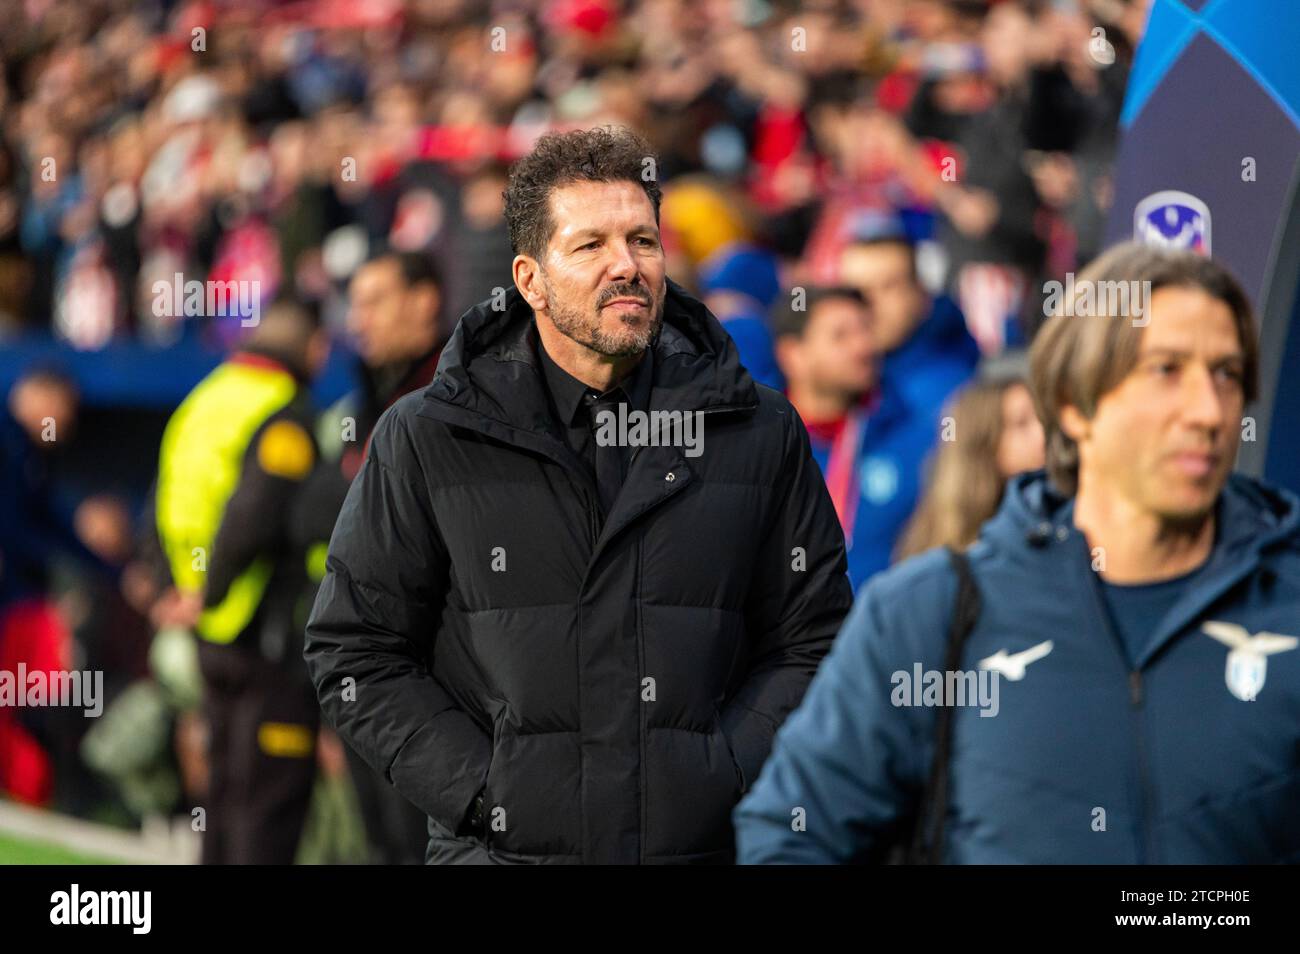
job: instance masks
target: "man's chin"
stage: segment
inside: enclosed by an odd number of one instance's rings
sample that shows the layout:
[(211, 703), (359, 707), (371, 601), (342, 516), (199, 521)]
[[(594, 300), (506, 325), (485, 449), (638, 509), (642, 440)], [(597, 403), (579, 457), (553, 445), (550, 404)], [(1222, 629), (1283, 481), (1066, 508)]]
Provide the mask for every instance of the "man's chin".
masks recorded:
[(861, 400), (872, 391), (876, 383), (874, 376), (870, 377), (851, 379), (845, 381), (839, 390), (843, 396), (845, 403), (856, 403)]
[(1161, 503), (1159, 510), (1162, 517), (1171, 522), (1194, 523), (1204, 519), (1211, 514), (1223, 486), (1223, 481), (1207, 481), (1203, 483), (1186, 484), (1167, 496)]
[(654, 339), (655, 326), (639, 324), (633, 328), (621, 320), (614, 325), (605, 327), (601, 336), (599, 351), (609, 357), (629, 357), (642, 353)]
[(605, 343), (598, 350), (606, 357), (619, 359), (630, 358), (642, 354), (648, 346), (648, 342), (640, 340), (620, 344), (614, 343)]

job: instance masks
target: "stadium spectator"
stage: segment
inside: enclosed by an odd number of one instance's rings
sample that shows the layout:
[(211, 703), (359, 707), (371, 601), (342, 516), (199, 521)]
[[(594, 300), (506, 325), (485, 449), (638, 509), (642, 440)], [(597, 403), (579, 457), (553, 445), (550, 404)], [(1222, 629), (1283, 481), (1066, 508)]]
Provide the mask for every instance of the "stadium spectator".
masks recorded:
[(1008, 376), (979, 381), (961, 390), (946, 410), (939, 441), (929, 467), (922, 498), (899, 541), (896, 560), (902, 560), (938, 546), (965, 548), (974, 542), (982, 525), (998, 511), (1008, 479), (1020, 473), (1040, 469), (1044, 466), (1043, 434), (1028, 387), (1020, 377)]
[(722, 247), (700, 266), (699, 283), (704, 303), (719, 320), (736, 345), (742, 364), (758, 383), (780, 390), (784, 388), (784, 382), (775, 360), (773, 336), (769, 327), (769, 312), (780, 293), (777, 259), (770, 252), (752, 245), (740, 243)]
[(80, 401), (75, 383), (63, 371), (39, 366), (26, 372), (10, 389), (5, 408), (0, 409), (0, 555), (0, 610), (22, 599), (40, 596), (48, 592), (50, 561), (59, 550), (71, 554), (93, 568), (109, 569), (102, 559), (86, 545), (76, 531), (75, 508), (55, 484), (52, 470), (56, 460), (68, 446), (76, 431)]
[[(1089, 59), (1088, 26), (1067, 11), (1014, 2), (991, 5), (954, 76), (943, 68), (932, 85), (923, 86), (913, 103), (913, 132), (951, 135), (956, 157), (955, 176), (940, 181), (933, 197), (941, 213), (938, 235), (948, 257), (948, 288), (953, 292), (981, 349), (989, 354), (1028, 343), (1042, 299), (1034, 290), (1046, 272), (1055, 277), (1079, 261), (1080, 211), (1066, 215), (1079, 175), (1071, 156), (1111, 150), (1115, 128), (1124, 88), (1126, 58), (1108, 43), (1112, 64)], [(928, 114), (954, 120), (935, 131), (920, 118), (926, 105), (939, 106)], [(1096, 200), (1096, 167), (1088, 163), (1083, 200)], [(1096, 75), (1105, 68), (1111, 78), (1102, 80)], [(1121, 43), (1122, 31), (1111, 34)]]
[[(380, 415), (400, 397), (432, 381), (445, 336), (441, 318), (444, 290), (441, 275), (429, 255), (416, 252), (379, 252), (360, 268), (351, 280), (348, 328), (357, 346), (362, 389), (346, 397), (327, 412), (329, 423), (338, 425), (328, 439), (331, 446), (347, 443), (330, 456), (340, 457), (349, 481), (359, 468), (366, 441)], [(343, 418), (352, 418), (355, 428), (343, 427)]]
[(918, 410), (931, 410), (936, 427), (940, 411), (952, 393), (972, 376), (981, 354), (953, 300), (946, 295), (928, 296), (917, 275), (916, 249), (901, 231), (859, 237), (845, 248), (840, 261), (840, 281), (859, 289), (871, 308), (874, 343), (879, 354), (881, 376), (892, 381), (908, 403)]
[[(510, 277), (503, 264), (510, 258), (509, 236), (504, 217), (503, 193), (506, 183), (506, 164), (494, 160), (468, 175), (461, 190), (457, 207), (459, 214), (454, 223), (445, 230), (446, 240), (436, 248), (436, 260), (446, 264), (456, 263), (448, 278), (448, 300), (442, 311), (443, 321), (451, 321), (494, 293), (509, 286)], [(440, 327), (444, 339), (450, 335), (451, 326), (445, 325)]]
[[(89, 25), (72, 0), (52, 0), (37, 11), (20, 11), (0, 42), (11, 121), (0, 144), (0, 304), (30, 326), (52, 327), (79, 347), (97, 348), (126, 335), (167, 342), (176, 329), (158, 324), (139, 288), (167, 270), (261, 278), (305, 298), (340, 297), (326, 280), (328, 240), (357, 225), (372, 244), (453, 256), (473, 248), (502, 250), (499, 212), (491, 195), (503, 169), (541, 129), (616, 120), (650, 131), (664, 161), (656, 176), (670, 187), (700, 173), (722, 187), (717, 203), (688, 196), (685, 246), (698, 263), (725, 241), (763, 236), (792, 264), (807, 254), (822, 283), (861, 210), (898, 210), (939, 226), (956, 273), (969, 262), (1008, 264), (1029, 283), (1042, 260), (1058, 266), (1095, 240), (1122, 91), (1141, 2), (1066, 9), (1021, 2), (836, 5), (825, 9), (687, 12), (679, 3), (600, 6), (598, 31), (585, 12), (558, 15), (533, 2), (506, 13), (464, 2), (365, 9), (338, 21), (309, 4), (277, 9), (187, 4), (167, 11), (99, 3)], [(452, 315), (506, 277), (475, 274), (472, 254), (464, 275), (450, 268)], [(1097, 21), (1108, 27), (1114, 62), (1089, 60), (1088, 32)], [(495, 25), (507, 32), (504, 49), (464, 40)], [(961, 158), (957, 182), (939, 180), (944, 157)], [(740, 192), (759, 213), (753, 222), (730, 197)], [(665, 199), (666, 244), (679, 216)]]
[[(78, 535), (74, 507), (59, 492), (52, 475), (53, 458), (68, 445), (76, 431), (79, 397), (74, 383), (57, 368), (39, 367), (30, 370), (10, 389), (5, 407), (0, 410), (0, 672), (17, 673), (21, 664), (31, 672), (63, 670), (72, 660), (73, 646), (68, 626), (51, 598), (51, 571), (55, 558), (63, 554), (107, 580), (115, 579), (114, 569)], [(31, 804), (47, 804), (55, 796), (58, 717), (49, 709), (0, 707), (0, 790)]]
[(855, 590), (873, 575), (888, 566), (898, 538), (919, 497), (925, 459), (938, 437), (936, 414), (929, 408), (919, 409), (908, 402), (895, 381), (881, 374), (875, 336), (873, 311), (856, 289), (845, 286), (817, 286), (793, 290), (779, 303), (774, 321), (777, 359), (788, 385), (788, 395), (808, 432), (813, 456), (821, 469), (847, 541), (849, 575)]
[[(135, 609), (127, 598), (132, 574), (128, 569), (133, 547), (131, 514), (124, 501), (110, 494), (95, 494), (79, 502), (73, 515), (77, 536), (114, 571), (121, 571), (120, 579), (74, 558), (56, 555), (51, 575), (51, 590), (61, 617), (71, 632), (74, 659), (79, 670), (103, 673), (102, 705), (107, 712), (132, 682), (147, 675), (150, 632), (147, 617)], [(55, 758), (55, 808), (76, 815), (91, 815), (104, 806), (107, 792), (83, 762), (79, 750), (84, 737), (97, 720), (87, 720), (74, 708), (47, 711), (52, 754)]]

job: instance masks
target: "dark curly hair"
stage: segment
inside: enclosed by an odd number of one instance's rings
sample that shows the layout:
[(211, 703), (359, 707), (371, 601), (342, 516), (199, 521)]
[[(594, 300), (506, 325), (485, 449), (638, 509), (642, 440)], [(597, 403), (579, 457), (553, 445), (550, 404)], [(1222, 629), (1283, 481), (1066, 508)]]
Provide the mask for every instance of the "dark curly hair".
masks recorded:
[(662, 195), (657, 183), (657, 159), (647, 141), (625, 127), (605, 126), (590, 129), (548, 134), (540, 137), (532, 151), (511, 165), (506, 189), (504, 213), (513, 252), (540, 259), (555, 228), (549, 203), (552, 190), (579, 181), (604, 182), (632, 181), (640, 185), (652, 203), (657, 225)]

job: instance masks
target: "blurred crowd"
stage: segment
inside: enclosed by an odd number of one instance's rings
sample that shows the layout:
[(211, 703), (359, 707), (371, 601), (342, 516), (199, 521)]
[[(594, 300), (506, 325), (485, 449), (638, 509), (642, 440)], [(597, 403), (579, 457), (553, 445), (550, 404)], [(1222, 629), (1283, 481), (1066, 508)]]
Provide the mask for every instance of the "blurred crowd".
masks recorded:
[[(1073, 270), (1099, 252), (1125, 82), (1149, 5), (1142, 0), (587, 0), (172, 3), (123, 0), (0, 0), (0, 342), (46, 336), (83, 352), (126, 341), (159, 353), (188, 337), (219, 354), (242, 346), (242, 323), (159, 307), (159, 281), (257, 282), (262, 298), (300, 301), (357, 361), (362, 432), (394, 397), (428, 380), (439, 346), (464, 310), (510, 284), (511, 249), (501, 210), (508, 166), (545, 131), (616, 123), (640, 131), (658, 152), (649, 171), (664, 188), (661, 228), (671, 277), (701, 297), (730, 332), (755, 379), (786, 391), (803, 418), (845, 531), (855, 588), (895, 559), (940, 544), (965, 545), (997, 504), (1006, 476), (1042, 465), (1042, 437), (1015, 357), (1041, 321), (1043, 283)], [(66, 502), (43, 464), (73, 438), (77, 383), (55, 366), (31, 368), (10, 391), (1, 446), (7, 492), (0, 498), (0, 666), (22, 658), (105, 669), (123, 729), (27, 723), (0, 711), (0, 788), (15, 798), (129, 823), (146, 814), (184, 812), (207, 778), (192, 664), (174, 635), (187, 616), (147, 564), (151, 517), (106, 496)], [(341, 825), (345, 809), (321, 796), (306, 841)], [(345, 779), (348, 765), (336, 739), (320, 745), (322, 777)], [(367, 855), (343, 834), (315, 858), (353, 860)], [(57, 440), (41, 433), (48, 418), (59, 423)], [(411, 334), (410, 314), (429, 317)]]

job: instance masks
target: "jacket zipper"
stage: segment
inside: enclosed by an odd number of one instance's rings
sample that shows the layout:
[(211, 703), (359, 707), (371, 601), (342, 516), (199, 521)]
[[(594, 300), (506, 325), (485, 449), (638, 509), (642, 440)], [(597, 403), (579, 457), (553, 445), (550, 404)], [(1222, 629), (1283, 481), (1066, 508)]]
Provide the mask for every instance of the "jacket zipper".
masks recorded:
[[(1139, 669), (1129, 669), (1127, 680), (1136, 754), (1140, 802), (1138, 850), (1137, 864), (1148, 864), (1155, 853), (1152, 837), (1152, 818), (1153, 800), (1150, 782), (1147, 747), (1143, 725), (1144, 688), (1142, 674)], [(1114, 629), (1100, 591), (1101, 581), (1093, 579), (1085, 582), (1092, 592), (1094, 604), (1108, 637), (1117, 649), (1126, 668), (1130, 666), (1123, 642)]]
[(597, 542), (599, 538), (599, 518), (597, 510), (591, 497), (584, 492), (586, 506), (588, 518), (591, 552), (594, 554)]
[(638, 678), (635, 690), (638, 694), (638, 732), (640, 788), (639, 797), (639, 820), (640, 836), (638, 840), (639, 862), (644, 863), (646, 855), (646, 820), (647, 808), (646, 797), (647, 783), (646, 760), (646, 728), (647, 710), (644, 702), (640, 702), (641, 687), (645, 677), (644, 634), (642, 616), (641, 585), (641, 567), (643, 563), (643, 537), (637, 537), (637, 565), (634, 569), (636, 581), (636, 602), (635, 617), (638, 663)]
[[(584, 472), (577, 471), (585, 500), (588, 517), (592, 554), (594, 555), (599, 536), (599, 517), (596, 503), (597, 497), (593, 495)], [(644, 830), (645, 805), (645, 744), (644, 721), (638, 725), (639, 743), (639, 760), (641, 768), (641, 825)], [(753, 410), (759, 406), (755, 403), (742, 405), (724, 405), (701, 409), (690, 413), (709, 414)], [(639, 594), (640, 564), (637, 568), (638, 587), (637, 594), (638, 598), (637, 609), (638, 669), (644, 669), (640, 658), (642, 639)], [(560, 464), (570, 471), (575, 471), (573, 465), (558, 456), (546, 454), (555, 462)], [(629, 476), (633, 463), (641, 448), (637, 446), (629, 456), (627, 472)], [(582, 615), (578, 613), (578, 641), (582, 639)], [(644, 857), (644, 831), (642, 829), (639, 852)], [(585, 582), (579, 591), (579, 604), (585, 587)], [(580, 800), (580, 811), (585, 813), (586, 807)], [(639, 699), (640, 687), (639, 682), (636, 688)], [(640, 548), (638, 544), (638, 561), (640, 558)], [(585, 773), (585, 764), (579, 770)]]
[(1144, 691), (1141, 670), (1132, 670), (1129, 675), (1130, 695), (1136, 730), (1135, 734), (1138, 757), (1138, 767), (1140, 794), (1142, 805), (1142, 838), (1140, 842), (1139, 864), (1153, 863), (1155, 859), (1155, 850), (1152, 841), (1153, 835), (1152, 814), (1153, 800), (1150, 783), (1146, 738), (1143, 729), (1143, 717)]
[[(642, 704), (639, 708), (638, 736), (640, 779), (639, 817), (640, 821), (639, 860), (644, 864), (645, 856), (646, 834), (645, 826), (646, 814), (646, 720), (646, 709)], [(636, 627), (638, 662), (638, 680), (636, 688), (639, 697), (641, 690), (641, 682), (644, 678), (644, 634), (641, 610), (641, 575), (643, 538), (638, 538), (635, 577), (637, 581), (636, 602)], [(748, 405), (724, 405), (688, 413), (712, 414), (755, 409), (757, 403)], [(628, 459), (627, 474), (629, 477), (636, 458), (642, 447), (634, 447)]]

